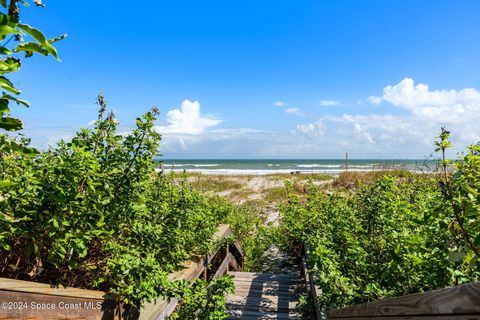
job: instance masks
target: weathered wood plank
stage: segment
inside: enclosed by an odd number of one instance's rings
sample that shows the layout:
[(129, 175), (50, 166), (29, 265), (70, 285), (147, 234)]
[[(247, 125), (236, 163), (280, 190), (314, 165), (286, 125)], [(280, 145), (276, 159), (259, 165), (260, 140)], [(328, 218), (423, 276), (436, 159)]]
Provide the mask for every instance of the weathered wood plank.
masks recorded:
[(304, 278), (307, 289), (309, 294), (313, 301), (314, 309), (314, 313), (315, 319), (319, 320), (322, 319), (322, 311), (318, 300), (321, 294), (321, 289), (316, 285), (316, 281), (315, 272), (308, 270), (306, 262), (308, 258), (308, 246), (304, 242), (301, 251), (301, 272)]
[[(113, 319), (123, 313), (122, 304), (118, 303), (116, 297), (101, 291), (72, 288), (57, 287), (46, 284), (12, 279), (0, 278), (0, 302), (12, 302), (12, 309), (0, 309), (0, 319), (109, 319)], [(163, 319), (172, 313), (179, 302), (175, 299), (170, 300), (158, 299), (156, 301), (146, 305), (140, 312), (139, 319)], [(198, 278), (205, 270), (204, 261), (190, 261), (183, 264), (183, 269), (169, 275), (170, 280), (187, 280), (192, 281)], [(220, 225), (214, 236), (220, 239), (234, 235), (228, 225)], [(235, 268), (241, 268), (230, 253), (228, 253), (229, 260), (226, 269), (231, 265)], [(208, 256), (207, 261), (211, 261), (216, 254), (212, 253)], [(37, 302), (44, 308), (39, 313)], [(238, 251), (242, 254), (241, 247)], [(22, 306), (18, 303), (22, 301)]]
[(236, 278), (242, 279), (256, 279), (261, 281), (274, 280), (299, 280), (299, 276), (294, 274), (281, 274), (263, 273), (259, 273), (239, 272), (228, 272)]
[(0, 278), (0, 290), (5, 290), (10, 291), (21, 292), (36, 293), (49, 295), (81, 298), (92, 299), (97, 299), (102, 300), (106, 299), (111, 300), (115, 300), (115, 296), (99, 291), (66, 287), (28, 281), (4, 278)]
[(235, 318), (235, 316), (240, 317), (240, 319), (244, 319), (245, 316), (255, 316), (260, 318), (258, 319), (301, 319), (300, 315), (296, 312), (289, 313), (285, 312), (286, 313), (276, 312), (262, 312), (258, 311), (242, 310), (231, 310), (232, 318)]
[(242, 270), (240, 265), (232, 254), (229, 251), (228, 255), (230, 256), (230, 267), (235, 270), (238, 271)]
[(120, 314), (122, 312), (119, 304), (111, 300), (97, 299), (69, 296), (62, 296), (54, 294), (43, 294), (27, 292), (13, 291), (2, 291), (0, 293), (0, 298), (2, 305), (0, 312), (0, 319), (40, 319), (44, 320), (59, 319), (121, 319)]
[(290, 274), (266, 274), (260, 273), (230, 272), (228, 273), (234, 276), (235, 289), (235, 293), (227, 297), (227, 306), (232, 319), (300, 319), (298, 313), (298, 298), (304, 289), (298, 275)]
[(327, 311), (329, 319), (342, 319), (359, 318), (366, 319), (369, 317), (379, 319), (383, 317), (401, 317), (398, 319), (409, 319), (401, 316), (443, 316), (456, 315), (461, 316), (465, 315), (474, 316), (480, 315), (480, 283), (478, 282), (443, 289), (430, 291), (425, 293), (414, 294), (400, 297), (387, 299), (375, 302), (357, 305), (341, 309)]
[(417, 316), (413, 315), (411, 316), (396, 316), (390, 317), (392, 316), (369, 317), (355, 317), (333, 318), (327, 318), (330, 319), (335, 319), (356, 320), (377, 320), (381, 319), (394, 320), (480, 320), (480, 315), (429, 315), (431, 316), (425, 315), (419, 315)]
[(232, 257), (233, 256), (229, 253), (224, 259), (216, 272), (213, 277), (215, 279), (220, 277), (228, 272), (228, 270)]

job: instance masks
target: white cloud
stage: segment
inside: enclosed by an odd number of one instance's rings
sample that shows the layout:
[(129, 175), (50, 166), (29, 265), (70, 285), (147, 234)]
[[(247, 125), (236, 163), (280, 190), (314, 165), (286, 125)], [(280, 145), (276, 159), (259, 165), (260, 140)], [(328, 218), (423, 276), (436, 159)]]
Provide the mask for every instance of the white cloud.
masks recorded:
[(303, 124), (301, 124), (297, 125), (295, 131), (294, 129), (294, 133), (300, 133), (308, 137), (319, 137), (324, 135), (325, 134), (323, 122), (321, 120), (315, 123)]
[[(433, 141), (440, 131), (440, 126), (446, 126), (452, 133), (452, 141), (457, 148), (451, 153), (462, 150), (466, 145), (478, 142), (480, 137), (480, 90), (469, 88), (458, 90), (431, 90), (427, 84), (419, 84), (415, 85), (413, 79), (406, 78), (396, 84), (386, 86), (383, 90), (383, 95), (378, 97), (372, 96), (366, 99), (373, 104), (379, 104), (385, 102), (382, 114), (374, 114), (381, 109), (376, 108), (369, 114), (346, 114), (339, 116), (323, 116), (311, 123), (296, 125), (295, 134), (326, 142), (352, 150), (358, 156), (377, 157), (414, 157), (418, 158), (433, 152)], [(398, 110), (403, 108), (404, 112), (399, 114)], [(384, 113), (392, 110), (392, 114)]]
[(298, 108), (288, 108), (283, 111), (288, 114), (292, 114), (297, 116), (301, 116), (303, 115), (300, 109)]
[(328, 100), (320, 100), (319, 103), (320, 106), (337, 106), (341, 104), (340, 101), (336, 100), (330, 100), (326, 99)]
[(167, 116), (167, 126), (157, 126), (156, 130), (161, 133), (166, 134), (184, 134), (199, 135), (203, 133), (207, 128), (216, 126), (222, 122), (222, 120), (209, 116), (202, 115), (200, 111), (200, 105), (198, 101), (194, 101), (184, 100), (180, 109), (176, 109), (168, 111)]
[[(307, 122), (296, 125), (293, 130), (276, 132), (246, 128), (226, 128), (205, 130), (199, 135), (171, 133), (164, 134), (162, 144), (162, 153), (172, 156), (204, 157), (209, 154), (218, 157), (254, 157), (258, 158), (295, 157), (341, 157), (346, 150), (352, 157), (363, 158), (422, 158), (434, 152), (433, 140), (439, 133), (441, 126), (445, 125), (452, 133), (452, 140), (457, 149), (449, 151), (451, 156), (469, 144), (476, 143), (480, 138), (480, 92), (475, 89), (449, 90), (432, 90), (425, 84), (415, 84), (412, 79), (407, 78), (396, 84), (386, 86), (381, 95), (365, 98), (361, 102), (370, 102), (370, 108), (366, 103), (362, 111), (371, 113), (361, 114), (352, 112), (341, 115), (325, 115)], [(301, 114), (300, 108), (285, 108), (284, 113)], [(372, 107), (372, 103), (382, 104), (382, 108)]]
[(480, 120), (480, 91), (472, 88), (467, 88), (460, 90), (431, 90), (427, 84), (414, 84), (414, 80), (410, 78), (406, 78), (395, 85), (390, 85), (383, 88), (383, 97), (371, 97), (382, 101), (386, 101), (393, 105), (410, 111), (412, 114), (430, 121), (441, 122), (445, 124), (462, 123), (468, 123), (475, 119)]
[(381, 104), (383, 99), (381, 97), (373, 96), (369, 96), (367, 99), (367, 101), (371, 104), (375, 106), (377, 106)]
[(285, 102), (281, 101), (275, 101), (277, 102), (273, 102), (273, 105), (280, 107), (285, 107), (289, 105)]

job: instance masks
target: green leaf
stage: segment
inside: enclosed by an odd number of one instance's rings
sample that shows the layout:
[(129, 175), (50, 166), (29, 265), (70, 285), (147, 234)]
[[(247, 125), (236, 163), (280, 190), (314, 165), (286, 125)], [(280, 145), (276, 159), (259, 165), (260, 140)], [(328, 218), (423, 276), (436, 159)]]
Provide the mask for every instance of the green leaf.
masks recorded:
[(9, 104), (9, 100), (4, 98), (0, 98), (0, 114), (7, 113), (11, 112), (11, 111), (8, 106)]
[(14, 52), (5, 47), (0, 47), (0, 54), (9, 55), (13, 53)]
[(17, 104), (21, 104), (27, 107), (31, 106), (29, 102), (25, 100), (19, 99), (15, 97), (4, 93), (2, 98), (0, 98), (1, 99), (7, 99), (16, 102)]
[(9, 180), (0, 180), (0, 189), (2, 189), (15, 185), (15, 183)]
[(0, 128), (9, 131), (17, 131), (22, 129), (23, 128), (23, 124), (22, 121), (16, 118), (8, 117), (3, 117), (1, 118), (0, 119)]
[(41, 54), (47, 57), (49, 53), (47, 49), (46, 49), (37, 43), (33, 42), (26, 42), (21, 44), (20, 44), (15, 48), (15, 52), (26, 52), (26, 57), (28, 57), (32, 56), (34, 52)]
[(53, 38), (48, 40), (49, 43), (52, 44), (63, 39), (67, 37), (67, 34), (64, 34), (59, 36), (55, 38)]
[(8, 57), (8, 58), (4, 60), (0, 60), (0, 74), (11, 73), (9, 72), (14, 72), (18, 71), (21, 65), (21, 64), (20, 60), (13, 57)]
[(11, 82), (11, 81), (6, 78), (2, 76), (0, 76), (0, 88), (2, 88), (6, 90), (15, 94), (20, 94), (20, 90), (16, 89)]
[(20, 32), (16, 29), (15, 28), (4, 24), (0, 22), (0, 35), (1, 39), (3, 39), (8, 35), (20, 34)]
[(480, 246), (480, 233), (478, 234), (477, 235), (474, 240), (474, 244), (478, 246)]
[(16, 29), (17, 25), (17, 20), (4, 13), (0, 13), (0, 39), (3, 39), (2, 40), (8, 35), (21, 34), (20, 30)]
[(25, 31), (27, 33), (31, 36), (37, 41), (53, 56), (58, 60), (58, 56), (57, 51), (46, 38), (42, 32), (37, 29), (30, 26), (26, 24), (18, 24), (18, 27)]
[(4, 7), (6, 7), (7, 6), (6, 1), (7, 0), (0, 0), (0, 5)]

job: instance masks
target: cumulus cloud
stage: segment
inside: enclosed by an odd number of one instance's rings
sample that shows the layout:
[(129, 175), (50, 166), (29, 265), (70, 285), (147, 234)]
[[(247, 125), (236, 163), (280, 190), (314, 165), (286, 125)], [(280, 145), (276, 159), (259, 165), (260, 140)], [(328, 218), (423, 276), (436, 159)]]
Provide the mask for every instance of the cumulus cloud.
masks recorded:
[(280, 107), (285, 107), (289, 105), (285, 102), (281, 101), (275, 101), (277, 102), (273, 102), (273, 105)]
[(320, 137), (324, 135), (325, 134), (325, 130), (322, 119), (319, 121), (315, 123), (301, 124), (297, 125), (295, 131), (294, 129), (294, 133), (300, 133), (308, 137)]
[(341, 104), (340, 101), (336, 100), (330, 100), (326, 99), (328, 100), (320, 100), (319, 103), (320, 106), (337, 106)]
[(431, 90), (427, 84), (420, 83), (415, 85), (414, 80), (410, 78), (405, 78), (397, 84), (386, 86), (383, 90), (383, 96), (379, 97), (371, 97), (379, 101), (385, 101), (395, 106), (408, 110), (413, 114), (431, 121), (442, 122), (446, 124), (471, 122), (474, 119), (480, 120), (480, 91), (473, 88), (467, 88), (460, 90)]
[[(440, 127), (446, 125), (452, 133), (452, 139), (457, 149), (450, 151), (452, 156), (469, 144), (478, 142), (480, 135), (480, 93), (477, 89), (446, 90), (432, 89), (427, 84), (416, 84), (411, 78), (406, 78), (397, 83), (379, 89), (380, 94), (362, 99), (366, 103), (359, 113), (353, 112), (340, 115), (328, 114), (296, 125), (293, 129), (275, 132), (248, 128), (210, 128), (220, 123), (220, 120), (202, 115), (198, 106), (193, 113), (199, 116), (188, 117), (184, 107), (168, 118), (167, 132), (178, 132), (165, 134), (162, 144), (162, 152), (171, 156), (180, 156), (184, 155), (202, 157), (206, 155), (214, 155), (218, 157), (232, 157), (232, 156), (273, 158), (280, 157), (341, 157), (345, 151), (358, 158), (422, 158), (432, 153), (434, 149), (433, 141), (440, 131)], [(195, 119), (203, 125), (182, 125), (188, 129), (179, 129), (181, 121), (177, 121), (177, 112), (181, 112), (183, 118)], [(287, 108), (286, 104), (280, 105), (286, 113), (301, 115), (300, 108)], [(198, 119), (211, 119), (207, 122)], [(372, 103), (381, 107), (372, 107)], [(195, 104), (190, 102), (185, 105)]]
[[(340, 116), (325, 115), (310, 123), (297, 125), (293, 132), (299, 136), (305, 136), (313, 139), (327, 141), (333, 145), (341, 146), (354, 151), (358, 156), (405, 157), (419, 157), (433, 153), (433, 140), (440, 130), (440, 126), (445, 126), (452, 131), (452, 140), (457, 147), (456, 151), (462, 150), (466, 145), (478, 142), (480, 137), (480, 91), (470, 88), (459, 90), (431, 90), (427, 84), (415, 84), (413, 79), (406, 78), (394, 85), (389, 85), (384, 88), (382, 96), (373, 96), (366, 98), (370, 103), (376, 105), (383, 103), (382, 114), (376, 114), (380, 108), (372, 109), (370, 114), (344, 114)], [(398, 110), (403, 110), (399, 115)]]
[(382, 97), (373, 96), (369, 96), (367, 99), (368, 102), (373, 105), (376, 106), (380, 105), (382, 102)]
[(300, 109), (298, 108), (288, 108), (283, 111), (288, 114), (292, 114), (297, 116), (301, 116), (303, 115)]
[(167, 116), (167, 125), (163, 126), (157, 126), (156, 130), (161, 133), (168, 134), (185, 134), (198, 135), (203, 133), (205, 129), (219, 125), (222, 121), (222, 120), (209, 116), (201, 114), (200, 107), (200, 103), (197, 101), (184, 100), (180, 109), (176, 109), (168, 111)]

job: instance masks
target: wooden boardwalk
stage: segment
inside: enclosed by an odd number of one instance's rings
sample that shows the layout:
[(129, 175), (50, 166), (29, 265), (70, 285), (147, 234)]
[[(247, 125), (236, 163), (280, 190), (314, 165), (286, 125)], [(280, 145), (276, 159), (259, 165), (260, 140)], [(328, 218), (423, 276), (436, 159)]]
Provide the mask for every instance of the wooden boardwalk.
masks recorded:
[(229, 272), (230, 275), (234, 276), (235, 289), (235, 293), (228, 296), (227, 307), (230, 314), (230, 319), (301, 319), (297, 306), (299, 296), (305, 292), (305, 288), (304, 281), (300, 275), (290, 274), (249, 273), (246, 272)]

